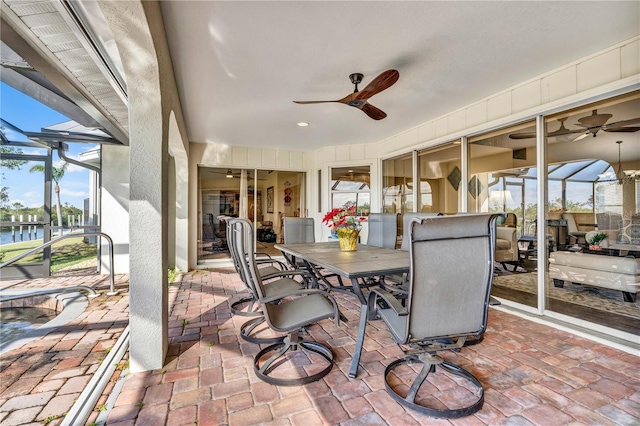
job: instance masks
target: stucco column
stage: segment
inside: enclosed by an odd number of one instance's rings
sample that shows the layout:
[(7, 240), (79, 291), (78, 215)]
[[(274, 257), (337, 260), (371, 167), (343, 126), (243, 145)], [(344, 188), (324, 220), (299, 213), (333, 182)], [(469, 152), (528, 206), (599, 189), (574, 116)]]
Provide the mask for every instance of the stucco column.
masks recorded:
[(159, 59), (166, 49), (162, 19), (158, 5), (154, 2), (144, 3), (132, 1), (122, 2), (103, 1), (100, 6), (114, 34), (125, 71), (129, 106), (129, 133), (130, 139), (129, 162), (130, 187), (129, 196), (130, 291), (130, 367), (132, 372), (162, 368), (168, 345), (167, 228), (168, 123), (168, 114), (163, 111), (162, 65)]
[[(114, 246), (114, 272), (118, 274), (129, 273), (130, 260), (129, 251), (129, 147), (103, 145), (102, 150), (102, 176), (101, 199), (101, 230), (112, 238)], [(110, 273), (108, 242), (100, 237), (101, 251), (101, 273), (106, 274)]]

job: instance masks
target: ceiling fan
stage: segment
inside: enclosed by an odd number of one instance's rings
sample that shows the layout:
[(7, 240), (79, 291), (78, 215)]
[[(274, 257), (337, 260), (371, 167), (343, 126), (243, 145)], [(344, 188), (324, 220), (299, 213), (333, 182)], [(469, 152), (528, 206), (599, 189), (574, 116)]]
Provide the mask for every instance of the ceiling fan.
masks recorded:
[(363, 74), (359, 73), (354, 73), (349, 75), (350, 80), (355, 86), (354, 92), (339, 100), (321, 101), (292, 101), (299, 104), (308, 104), (333, 102), (342, 103), (360, 109), (371, 118), (375, 120), (381, 120), (388, 115), (376, 107), (368, 103), (368, 99), (380, 92), (387, 89), (397, 82), (400, 73), (396, 70), (386, 70), (375, 78), (361, 91), (358, 90), (358, 84), (362, 83)]
[[(220, 171), (215, 171), (213, 170), (209, 172), (212, 174), (221, 175), (227, 178), (233, 178), (240, 179), (243, 173), (239, 172), (234, 172), (230, 169), (229, 168), (226, 172)], [(248, 181), (253, 179), (253, 177), (250, 171), (248, 171), (246, 175)], [(262, 178), (258, 178), (258, 180), (267, 180), (263, 178)]]
[[(556, 137), (574, 134), (582, 134), (573, 140), (576, 141), (583, 139), (590, 135), (596, 136), (600, 130), (607, 132), (635, 132), (640, 130), (640, 126), (632, 126), (640, 123), (640, 118), (630, 119), (608, 124), (606, 124), (608, 120), (612, 118), (612, 114), (598, 114), (597, 110), (593, 110), (592, 115), (578, 119), (577, 125), (584, 128), (572, 130), (568, 129), (563, 125), (566, 118), (559, 120), (561, 124), (558, 129), (547, 133), (547, 137)], [(521, 139), (536, 138), (536, 132), (524, 132), (520, 133), (509, 134), (509, 138), (514, 139)]]

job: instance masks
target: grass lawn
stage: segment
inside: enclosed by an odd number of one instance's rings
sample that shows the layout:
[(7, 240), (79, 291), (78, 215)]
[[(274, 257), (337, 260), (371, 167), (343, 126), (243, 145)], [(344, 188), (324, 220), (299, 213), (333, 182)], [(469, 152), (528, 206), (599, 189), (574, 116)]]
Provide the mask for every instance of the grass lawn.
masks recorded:
[[(71, 237), (60, 241), (51, 246), (52, 253), (51, 260), (51, 270), (54, 272), (60, 269), (97, 257), (97, 246), (94, 244), (85, 244), (82, 237), (78, 237)], [(41, 239), (11, 244), (5, 244), (0, 247), (0, 261), (5, 262), (43, 243)], [(16, 263), (36, 263), (42, 261), (43, 253), (40, 251), (29, 255)]]

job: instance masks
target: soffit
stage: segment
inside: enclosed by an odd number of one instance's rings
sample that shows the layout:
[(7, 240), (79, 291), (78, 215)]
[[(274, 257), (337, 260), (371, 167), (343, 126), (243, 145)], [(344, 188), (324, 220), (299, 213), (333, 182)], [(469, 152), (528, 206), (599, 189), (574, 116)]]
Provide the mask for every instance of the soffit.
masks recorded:
[[(33, 1), (29, 2), (8, 0), (3, 0), (2, 5), (3, 18), (11, 28), (3, 32), (3, 41), (26, 63), (40, 74), (31, 79), (36, 85), (43, 75), (47, 81), (65, 94), (65, 100), (71, 100), (119, 140), (126, 143), (128, 130), (128, 108), (125, 96), (121, 91), (114, 89), (114, 83), (108, 78), (108, 74), (96, 58), (96, 53), (92, 52), (86, 39), (72, 21), (60, 2), (56, 1)], [(23, 73), (19, 89), (23, 89), (28, 84), (23, 81), (35, 73)], [(71, 117), (86, 123), (85, 117)], [(70, 110), (60, 111), (65, 114), (73, 114)], [(12, 36), (11, 30), (15, 31), (16, 37)], [(44, 88), (50, 90), (45, 83)]]

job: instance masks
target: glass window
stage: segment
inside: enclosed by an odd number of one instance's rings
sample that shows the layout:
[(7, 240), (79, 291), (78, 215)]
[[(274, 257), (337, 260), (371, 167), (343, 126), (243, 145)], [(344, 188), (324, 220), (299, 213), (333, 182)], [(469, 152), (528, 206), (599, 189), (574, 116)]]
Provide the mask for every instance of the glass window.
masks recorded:
[(389, 159), (383, 160), (382, 165), (382, 177), (383, 181), (382, 188), (382, 204), (384, 213), (397, 213), (402, 214), (413, 211), (412, 198), (413, 200), (413, 183), (412, 154), (411, 153)]
[(492, 292), (494, 296), (537, 308), (537, 270), (536, 247), (537, 235), (535, 221), (537, 214), (537, 201), (536, 144), (534, 123), (530, 122), (521, 125), (499, 130), (486, 134), (471, 138), (468, 146), (469, 160), (467, 182), (467, 202), (469, 212), (504, 212), (509, 214), (504, 220), (500, 220), (496, 231), (495, 270)]
[(461, 178), (461, 150), (459, 140), (445, 145), (425, 150), (418, 153), (418, 164), (420, 183), (418, 205), (416, 211), (435, 213), (454, 214), (459, 211), (459, 193)]
[[(637, 335), (638, 328), (631, 325), (629, 318), (638, 316), (628, 309), (632, 304), (624, 301), (624, 292), (610, 290), (613, 281), (624, 278), (596, 272), (589, 267), (591, 259), (599, 264), (607, 265), (607, 257), (618, 262), (621, 254), (632, 254), (640, 249), (633, 241), (633, 221), (638, 212), (638, 182), (631, 177), (640, 159), (640, 139), (636, 128), (640, 109), (640, 91), (563, 112), (547, 118), (547, 128), (553, 131), (560, 120), (564, 126), (562, 132), (554, 135), (550, 132), (547, 141), (549, 204), (549, 218), (567, 218), (569, 223), (559, 227), (555, 246), (554, 262), (550, 263), (544, 309), (575, 318)], [(574, 271), (567, 275), (557, 272), (565, 263), (573, 260), (571, 250), (582, 250), (581, 257), (585, 262), (580, 272)], [(594, 234), (591, 230), (608, 235), (596, 249), (589, 241)], [(559, 205), (563, 208), (556, 213), (552, 210)], [(568, 218), (567, 213), (573, 215), (573, 221)]]
[(370, 166), (351, 166), (349, 167), (339, 167), (331, 169), (331, 208), (347, 208), (352, 206), (356, 206), (356, 211), (358, 215), (368, 215), (370, 211)]
[(567, 181), (565, 189), (565, 209), (569, 212), (580, 212), (593, 213), (593, 198), (594, 182), (579, 182)]
[[(622, 186), (618, 185), (613, 185), (609, 182), (597, 182), (595, 185), (595, 214), (600, 213), (611, 212), (619, 214), (623, 214), (623, 195)], [(636, 211), (640, 210), (636, 208)]]

